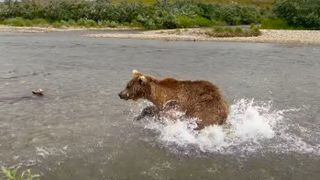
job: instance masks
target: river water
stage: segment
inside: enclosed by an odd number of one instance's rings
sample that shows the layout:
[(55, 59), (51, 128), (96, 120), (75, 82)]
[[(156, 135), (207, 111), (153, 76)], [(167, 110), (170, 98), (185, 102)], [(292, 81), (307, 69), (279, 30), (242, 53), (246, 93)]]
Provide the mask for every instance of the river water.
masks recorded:
[[(91, 38), (82, 36), (89, 32), (78, 32), (24, 33), (0, 33), (0, 166), (30, 168), (44, 180), (71, 179), (83, 180), (118, 179), (295, 179), (320, 179), (320, 46), (249, 43), (215, 42), (188, 42)], [(133, 69), (161, 78), (169, 76), (179, 79), (208, 80), (220, 87), (231, 105), (231, 112), (227, 125), (209, 127), (199, 132), (191, 131), (194, 120), (179, 118), (175, 122), (164, 116), (161, 122), (146, 118), (138, 122), (133, 120), (148, 103), (144, 101), (133, 102), (120, 100), (117, 95), (125, 86), (131, 75)], [(32, 96), (31, 91), (38, 88), (44, 89), (45, 96), (41, 97)]]

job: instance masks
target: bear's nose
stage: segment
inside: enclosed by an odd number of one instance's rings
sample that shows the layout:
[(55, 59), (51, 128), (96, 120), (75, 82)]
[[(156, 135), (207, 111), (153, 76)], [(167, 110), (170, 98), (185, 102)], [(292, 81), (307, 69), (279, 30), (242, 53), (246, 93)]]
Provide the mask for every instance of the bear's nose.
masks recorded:
[(121, 99), (128, 100), (129, 99), (129, 95), (127, 91), (125, 90), (123, 91), (122, 91), (118, 94), (120, 98)]
[(117, 95), (119, 95), (120, 99), (127, 99), (128, 98), (126, 94), (122, 92), (121, 92)]

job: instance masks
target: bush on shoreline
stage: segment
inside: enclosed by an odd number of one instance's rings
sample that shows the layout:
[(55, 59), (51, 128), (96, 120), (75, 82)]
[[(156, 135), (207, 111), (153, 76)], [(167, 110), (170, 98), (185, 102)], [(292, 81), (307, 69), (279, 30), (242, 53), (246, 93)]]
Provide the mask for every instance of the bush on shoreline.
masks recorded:
[[(78, 26), (92, 27), (109, 26), (113, 26), (119, 24), (129, 26), (142, 27), (148, 29), (169, 29), (181, 27), (187, 28), (190, 27), (209, 27), (218, 24), (231, 25), (235, 25), (257, 23), (261, 22), (262, 11), (258, 8), (233, 4), (207, 4), (194, 1), (168, 1), (171, 3), (162, 3), (165, 1), (157, 1), (158, 3), (152, 5), (148, 5), (134, 2), (122, 1), (118, 3), (114, 3), (110, 0), (97, 0), (93, 1), (81, 0), (40, 0), (36, 1), (32, 0), (26, 0), (22, 1), (6, 1), (0, 4), (0, 19), (2, 23), (20, 26), (37, 26), (41, 24), (45, 25), (50, 24), (57, 27), (62, 26), (69, 26), (73, 25)], [(42, 19), (48, 23), (35, 23), (35, 19)], [(12, 18), (17, 18), (16, 20)]]
[(251, 25), (251, 27), (247, 29), (239, 27), (231, 28), (233, 27), (216, 27), (209, 31), (207, 31), (204, 33), (208, 36), (213, 37), (252, 37), (261, 35), (259, 28), (254, 25)]
[(236, 3), (211, 3), (214, 2), (224, 2), (221, 0), (212, 1), (176, 0), (169, 1), (163, 0), (151, 1), (148, 3), (141, 3), (145, 0), (136, 1), (130, 0), (93, 0), (24, 0), (20, 1), (14, 0), (6, 0), (0, 3), (0, 23), (4, 24), (20, 26), (42, 26), (65, 27), (75, 26), (88, 27), (113, 27), (120, 26), (138, 27), (146, 29), (166, 29), (181, 28), (204, 27), (211, 27), (217, 25), (239, 25), (262, 24), (262, 28), (273, 29), (320, 29), (320, 5), (319, 0), (304, 0), (304, 4), (299, 0), (275, 0), (271, 10), (270, 6), (261, 9), (256, 6), (243, 5), (245, 1), (239, 0), (240, 4)]
[(320, 1), (318, 0), (303, 0), (303, 2), (300, 0), (277, 0), (273, 7), (273, 10), (275, 14), (278, 18), (281, 18), (287, 22), (289, 26), (292, 26), (293, 28), (304, 29), (302, 28), (313, 29), (320, 29)]
[(113, 21), (99, 21), (97, 22), (93, 20), (87, 19), (80, 19), (76, 21), (74, 20), (69, 20), (67, 21), (63, 20), (50, 22), (44, 19), (26, 19), (18, 17), (16, 18), (9, 18), (4, 20), (0, 20), (0, 24), (5, 25), (13, 26), (28, 27), (33, 27), (31, 26), (38, 27), (49, 27), (60, 28), (75, 27), (96, 28), (103, 28), (108, 27), (112, 28), (122, 26), (118, 23)]
[(261, 27), (263, 29), (298, 29), (294, 27), (293, 27), (288, 24), (286, 20), (278, 18), (269, 18), (262, 20)]

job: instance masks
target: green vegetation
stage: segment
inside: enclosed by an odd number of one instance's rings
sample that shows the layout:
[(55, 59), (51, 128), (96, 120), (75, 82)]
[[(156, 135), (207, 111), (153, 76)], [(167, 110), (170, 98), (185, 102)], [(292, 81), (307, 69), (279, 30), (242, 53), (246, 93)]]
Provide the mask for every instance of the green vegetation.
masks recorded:
[(283, 19), (287, 21), (287, 23), (291, 26), (299, 29), (303, 28), (314, 29), (320, 29), (320, 1), (318, 0), (302, 0), (304, 1), (298, 0), (278, 0), (275, 4), (273, 8), (273, 10), (276, 16)]
[(112, 27), (120, 25), (139, 27), (150, 29), (161, 29), (159, 28), (169, 29), (182, 27), (186, 28), (191, 27), (210, 27), (218, 24), (229, 25), (237, 25), (244, 24), (259, 23), (263, 14), (262, 10), (255, 7), (236, 4), (213, 4), (201, 3), (197, 1), (188, 0), (182, 1), (158, 1), (154, 4), (145, 4), (137, 2), (119, 1), (113, 4), (111, 0), (97, 0), (93, 1), (81, 0), (27, 0), (19, 1), (7, 0), (3, 3), (0, 3), (0, 24), (23, 26), (46, 26), (51, 25), (55, 27), (72, 26), (97, 27)]
[(88, 19), (80, 19), (76, 21), (74, 20), (66, 20), (68, 21), (63, 20), (50, 22), (44, 19), (36, 18), (38, 19), (27, 19), (19, 17), (15, 18), (10, 18), (2, 20), (0, 20), (0, 24), (14, 26), (24, 26), (28, 27), (32, 26), (41, 27), (53, 27), (57, 28), (70, 27), (84, 27), (88, 28), (93, 27), (101, 28), (106, 27), (117, 27), (121, 26), (121, 25), (113, 21), (106, 21), (108, 20), (102, 21), (98, 21), (98, 22)]
[(42, 19), (35, 19), (29, 20), (31, 19), (26, 19), (18, 17), (16, 18), (9, 18), (1, 21), (0, 23), (5, 25), (18, 26), (34, 26), (45, 27), (49, 26), (49, 24), (46, 20)]
[[(260, 7), (271, 7), (273, 3), (276, 0), (194, 0), (194, 2), (209, 3), (215, 3), (232, 4), (250, 5), (254, 5)], [(127, 0), (130, 2), (142, 2), (140, 3), (151, 5), (157, 2), (157, 0)], [(116, 2), (121, 2), (121, 0), (114, 0), (111, 2), (118, 3)]]
[(320, 29), (320, 5), (319, 0), (303, 0), (303, 4), (300, 0), (126, 0), (24, 0), (5, 0), (0, 6), (0, 24), (19, 26), (64, 27), (78, 26), (85, 27), (116, 27), (120, 26), (137, 27), (148, 29), (169, 29), (180, 28), (203, 27), (210, 27), (218, 25), (239, 25), (262, 24), (262, 28), (273, 29)]
[(259, 36), (261, 33), (258, 27), (251, 25), (251, 27), (247, 29), (238, 27), (234, 28), (228, 27), (216, 27), (211, 30), (212, 31), (206, 31), (205, 34), (211, 37), (248, 37)]
[(197, 16), (191, 17), (185, 16), (181, 15), (183, 16), (177, 16), (176, 19), (177, 27), (181, 28), (194, 27), (209, 27), (217, 24), (217, 22), (213, 20), (210, 20), (201, 16)]
[(262, 20), (261, 28), (264, 29), (297, 29), (289, 25), (288, 24), (286, 20), (278, 18), (270, 18)]
[[(32, 174), (31, 170), (30, 169), (22, 171), (23, 172), (19, 173), (18, 174), (19, 168), (12, 169), (8, 169), (4, 167), (1, 168), (2, 172), (2, 173), (7, 180), (34, 180), (39, 179), (39, 175)], [(1, 175), (0, 177), (1, 179)]]

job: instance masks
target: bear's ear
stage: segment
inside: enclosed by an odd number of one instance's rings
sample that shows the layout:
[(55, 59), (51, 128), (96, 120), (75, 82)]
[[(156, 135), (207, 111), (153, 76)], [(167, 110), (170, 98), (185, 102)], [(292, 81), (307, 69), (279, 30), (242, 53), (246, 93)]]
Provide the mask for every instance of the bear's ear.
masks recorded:
[(133, 77), (138, 77), (143, 76), (143, 74), (136, 70), (133, 70), (132, 73)]
[(139, 80), (140, 84), (146, 84), (147, 82), (147, 78), (146, 77), (142, 75), (143, 76), (139, 76)]

